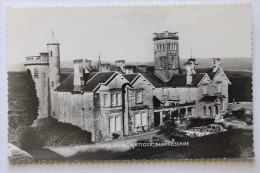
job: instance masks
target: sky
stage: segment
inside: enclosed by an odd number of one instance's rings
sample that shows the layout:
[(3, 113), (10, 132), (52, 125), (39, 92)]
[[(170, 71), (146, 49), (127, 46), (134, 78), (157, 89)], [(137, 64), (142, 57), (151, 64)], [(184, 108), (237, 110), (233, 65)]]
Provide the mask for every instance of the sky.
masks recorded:
[(32, 8), (8, 8), (8, 55), (9, 65), (25, 62), (25, 56), (39, 55), (39, 52), (46, 52), (48, 40), (50, 40), (53, 31), (56, 38), (60, 42), (61, 61), (71, 61), (74, 59), (84, 59), (97, 60), (99, 50), (101, 55), (101, 60), (110, 61), (114, 61), (118, 59), (124, 59), (129, 62), (153, 62), (153, 43), (152, 38), (154, 32), (178, 32), (179, 36), (179, 51), (181, 59), (190, 58), (192, 49), (193, 57), (202, 58), (209, 58), (218, 57), (222, 58), (233, 57), (251, 57), (251, 6), (247, 4), (245, 5), (223, 5), (157, 6), (143, 7), (139, 6), (125, 7), (64, 7), (48, 8), (44, 7)]

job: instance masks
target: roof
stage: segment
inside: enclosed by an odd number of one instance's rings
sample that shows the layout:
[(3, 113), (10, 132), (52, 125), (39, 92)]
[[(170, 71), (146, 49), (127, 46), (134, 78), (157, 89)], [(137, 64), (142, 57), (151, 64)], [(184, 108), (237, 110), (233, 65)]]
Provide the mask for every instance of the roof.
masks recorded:
[(142, 73), (142, 74), (154, 87), (158, 88), (162, 87), (166, 87), (166, 83), (161, 79), (159, 77), (152, 73)]
[(199, 68), (195, 70), (197, 71), (195, 72), (200, 73), (207, 73), (211, 80), (213, 79), (217, 72), (218, 71), (215, 72), (214, 73), (212, 68)]
[(199, 101), (206, 102), (211, 102), (215, 101), (218, 97), (219, 96), (205, 96)]
[(124, 74), (123, 77), (125, 77), (129, 82), (130, 84), (139, 74), (138, 73), (135, 73), (131, 74)]
[(83, 91), (93, 91), (99, 84), (104, 83), (111, 77), (112, 77), (115, 72), (102, 72), (98, 73), (94, 76), (87, 82), (83, 88)]
[(167, 86), (172, 87), (191, 87), (189, 86), (193, 87), (197, 87), (198, 85), (205, 75), (205, 73), (200, 73), (196, 74), (193, 74), (192, 77), (192, 83), (191, 85), (187, 85), (186, 82), (186, 74), (179, 74), (173, 75), (167, 83)]
[(110, 65), (110, 71), (117, 71), (122, 74), (124, 74), (124, 72), (121, 68), (121, 67), (114, 65)]
[[(74, 87), (74, 74), (72, 74), (64, 80), (55, 90), (55, 91), (59, 91), (68, 92), (73, 91)], [(85, 74), (85, 80), (86, 82), (93, 77), (96, 73), (88, 73), (90, 74)]]

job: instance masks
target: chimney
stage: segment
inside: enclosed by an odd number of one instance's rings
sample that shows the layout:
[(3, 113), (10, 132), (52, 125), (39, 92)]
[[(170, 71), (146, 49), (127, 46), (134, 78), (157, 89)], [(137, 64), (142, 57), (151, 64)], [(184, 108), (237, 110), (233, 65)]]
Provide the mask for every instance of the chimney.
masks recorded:
[(110, 64), (109, 63), (105, 63), (101, 65), (101, 72), (110, 72)]
[(222, 59), (218, 58), (213, 58), (213, 72), (216, 72), (220, 66), (220, 60)]
[(92, 68), (91, 65), (91, 60), (86, 59), (84, 65), (88, 72), (90, 72)]
[(190, 61), (189, 61), (184, 64), (186, 68), (186, 83), (187, 85), (191, 85), (192, 83), (192, 75), (193, 73), (192, 72), (194, 67), (192, 62)]
[(130, 65), (126, 65), (125, 67), (124, 65), (124, 70), (126, 74), (130, 74), (134, 73), (134, 67), (136, 66)]
[(147, 71), (147, 66), (145, 65), (139, 65), (138, 67), (142, 72), (146, 73)]
[(195, 68), (196, 69), (198, 65), (199, 64), (195, 61), (197, 60), (193, 58), (189, 58), (191, 59), (188, 59), (188, 61), (191, 65), (191, 72), (192, 74), (196, 74)]
[(119, 60), (115, 61), (117, 67), (119, 67), (123, 70), (124, 70), (125, 62), (125, 60)]
[(83, 79), (83, 75), (84, 71), (83, 66), (83, 59), (76, 59), (73, 61), (74, 65), (74, 91), (81, 91), (82, 82), (84, 82)]

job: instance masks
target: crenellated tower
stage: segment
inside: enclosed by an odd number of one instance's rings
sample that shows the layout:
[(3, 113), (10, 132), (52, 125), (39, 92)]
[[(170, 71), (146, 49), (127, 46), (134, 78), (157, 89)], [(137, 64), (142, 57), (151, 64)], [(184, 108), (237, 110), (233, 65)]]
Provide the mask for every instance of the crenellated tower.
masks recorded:
[(163, 33), (154, 33), (153, 42), (154, 40), (154, 54), (155, 70), (155, 74), (161, 77), (164, 81), (168, 81), (173, 74), (179, 74), (180, 72), (179, 51), (179, 41), (178, 43), (179, 38), (176, 32), (175, 33), (171, 33), (171, 32), (166, 31)]
[(39, 54), (41, 55), (39, 56), (30, 56), (26, 57), (26, 61), (24, 65), (25, 65), (27, 73), (27, 86), (29, 91), (28, 96), (29, 97), (28, 102), (28, 108), (29, 114), (34, 114), (30, 116), (32, 116), (39, 119), (42, 118), (46, 118), (50, 116), (49, 88), (49, 68), (48, 57), (48, 53), (44, 52)]

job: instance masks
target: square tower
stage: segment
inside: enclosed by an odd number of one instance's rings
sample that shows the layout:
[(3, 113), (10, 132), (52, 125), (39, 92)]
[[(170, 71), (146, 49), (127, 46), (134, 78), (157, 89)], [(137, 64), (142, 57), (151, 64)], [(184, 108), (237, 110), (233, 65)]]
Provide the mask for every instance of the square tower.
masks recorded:
[(174, 73), (175, 74), (179, 74), (180, 72), (179, 51), (179, 44), (178, 42), (179, 38), (177, 34), (177, 32), (173, 33), (166, 31), (163, 33), (154, 33), (153, 42), (154, 40), (154, 54), (155, 70), (155, 74), (161, 77), (163, 80), (168, 81)]

